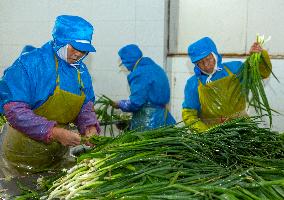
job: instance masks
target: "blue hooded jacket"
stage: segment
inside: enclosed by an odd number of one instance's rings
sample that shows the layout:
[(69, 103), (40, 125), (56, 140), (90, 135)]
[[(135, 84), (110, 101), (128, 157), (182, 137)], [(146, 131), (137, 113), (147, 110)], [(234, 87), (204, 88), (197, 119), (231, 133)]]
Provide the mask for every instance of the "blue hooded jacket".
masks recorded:
[(194, 75), (188, 79), (184, 91), (185, 98), (182, 107), (189, 109), (194, 109), (200, 112), (200, 104), (198, 90), (198, 78), (205, 86), (208, 75), (202, 73), (198, 66), (197, 66), (196, 62), (206, 57), (211, 53), (215, 54), (217, 58), (217, 65), (221, 70), (214, 73), (210, 81), (215, 81), (224, 77), (228, 76), (227, 72), (224, 68), (225, 65), (232, 73), (237, 74), (241, 68), (242, 62), (238, 61), (234, 61), (230, 62), (222, 63), (222, 56), (218, 52), (216, 46), (210, 37), (205, 37), (192, 44), (188, 47), (188, 54), (192, 62), (195, 66), (194, 69), (195, 75)]
[(31, 45), (27, 45), (23, 47), (25, 48), (22, 49), (21, 55), (25, 54), (32, 51), (36, 49), (37, 48)]
[[(57, 76), (55, 64), (55, 55), (58, 60), (58, 74), (60, 77), (60, 89), (79, 95), (81, 94), (80, 88), (81, 86), (78, 81), (77, 74), (77, 69), (76, 69), (66, 62), (58, 57), (56, 53), (60, 46), (64, 46), (70, 41), (68, 38), (73, 37), (74, 32), (65, 32), (64, 36), (68, 40), (62, 40), (63, 36), (59, 30), (65, 30), (63, 25), (60, 24), (61, 29), (57, 27), (60, 23), (56, 22), (54, 28), (58, 31), (53, 33), (54, 40), (46, 43), (41, 48), (37, 48), (29, 52), (23, 53), (20, 56), (12, 65), (4, 71), (4, 74), (0, 82), (0, 112), (3, 113), (3, 105), (13, 101), (26, 103), (33, 109), (35, 109), (42, 105), (53, 93), (56, 86), (56, 78)], [(95, 99), (90, 75), (84, 63), (80, 60), (78, 68), (80, 72), (82, 81), (84, 86), (83, 90), (86, 96), (85, 103), (89, 101), (94, 101)], [(76, 33), (77, 39), (91, 39), (91, 38), (93, 28), (83, 21), (81, 25), (86, 31)], [(72, 16), (61, 16), (60, 19), (64, 18), (71, 23), (69, 19), (74, 17)], [(79, 22), (83, 20), (82, 18), (75, 18)], [(55, 43), (54, 41), (60, 41), (60, 44)], [(91, 47), (87, 45), (89, 49)]]
[[(131, 94), (129, 98), (131, 102), (131, 106), (130, 106), (128, 111), (132, 112), (137, 110), (141, 108), (144, 104), (148, 102), (154, 105), (163, 107), (170, 102), (170, 88), (168, 79), (166, 74), (164, 70), (159, 66), (151, 59), (147, 57), (143, 57), (142, 53), (138, 46), (131, 44), (133, 45), (128, 45), (120, 49), (118, 53), (122, 61), (122, 63), (131, 73), (127, 77), (130, 88)], [(135, 63), (141, 58), (137, 65), (134, 70)]]
[(133, 112), (133, 115), (131, 125), (131, 129), (146, 130), (159, 127), (161, 126), (174, 124), (176, 123), (174, 119), (170, 113), (166, 111), (166, 104), (168, 104), (170, 100), (170, 88), (168, 79), (166, 74), (164, 70), (159, 66), (151, 59), (147, 57), (141, 57), (143, 56), (141, 51), (137, 45), (132, 44), (124, 47), (120, 49), (118, 53), (122, 61), (122, 63), (130, 72), (127, 78), (130, 88), (131, 93), (128, 100), (120, 100), (119, 105), (120, 109), (125, 112)]

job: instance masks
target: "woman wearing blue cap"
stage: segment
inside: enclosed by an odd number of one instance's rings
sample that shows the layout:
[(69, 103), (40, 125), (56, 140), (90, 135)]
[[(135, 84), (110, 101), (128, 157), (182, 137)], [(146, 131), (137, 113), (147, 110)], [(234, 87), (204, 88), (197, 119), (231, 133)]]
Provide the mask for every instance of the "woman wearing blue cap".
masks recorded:
[(121, 100), (115, 103), (115, 107), (120, 109), (125, 112), (129, 112), (133, 113), (131, 122), (130, 129), (134, 130), (142, 131), (156, 128), (167, 125), (172, 125), (176, 123), (173, 117), (166, 107), (170, 100), (170, 88), (167, 76), (164, 70), (159, 66), (149, 57), (144, 57), (138, 46), (134, 44), (130, 44), (121, 48), (118, 53), (121, 60), (121, 64), (125, 66), (130, 73), (127, 77), (131, 93), (128, 100)]
[[(245, 110), (246, 106), (246, 101), (240, 89), (240, 82), (236, 75), (239, 71), (243, 62), (237, 61), (222, 63), (222, 58), (217, 49), (213, 41), (208, 37), (204, 37), (189, 46), (188, 53), (192, 63), (195, 65), (194, 70), (195, 75), (189, 78), (184, 89), (185, 97), (182, 107), (183, 107), (182, 114), (183, 120), (186, 125), (191, 125), (191, 127), (194, 131), (201, 132), (214, 125), (219, 124), (229, 119), (247, 115)], [(249, 52), (261, 52), (262, 57), (271, 67), (271, 63), (267, 51), (263, 50), (258, 43), (254, 43)], [(260, 64), (260, 71), (263, 78), (267, 78), (270, 74), (271, 70), (267, 70)]]
[[(93, 32), (93, 26), (81, 17), (75, 16), (62, 15), (57, 17), (52, 33), (53, 39), (45, 44), (40, 48), (29, 48), (14, 62), (12, 66), (5, 70), (3, 77), (0, 83), (0, 111), (5, 114), (6, 118), (9, 123), (8, 132), (4, 136), (3, 145), (1, 145), (4, 156), (9, 162), (13, 166), (19, 169), (34, 171), (39, 171), (52, 165), (62, 158), (68, 146), (72, 146), (79, 145), (81, 140), (81, 134), (87, 137), (100, 132), (100, 127), (93, 108), (93, 103), (95, 99), (90, 75), (83, 61), (89, 52), (96, 52), (91, 43)], [(69, 130), (67, 129), (67, 125), (72, 122), (76, 124), (80, 134)]]

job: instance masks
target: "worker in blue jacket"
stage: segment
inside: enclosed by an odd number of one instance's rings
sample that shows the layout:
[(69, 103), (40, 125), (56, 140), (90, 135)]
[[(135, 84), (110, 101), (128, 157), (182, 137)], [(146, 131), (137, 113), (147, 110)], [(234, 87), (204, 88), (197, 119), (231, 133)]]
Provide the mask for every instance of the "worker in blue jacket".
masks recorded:
[[(246, 110), (246, 102), (244, 94), (241, 92), (240, 81), (237, 75), (243, 63), (239, 61), (234, 61), (223, 63), (221, 55), (219, 54), (215, 45), (211, 38), (205, 37), (188, 46), (188, 54), (193, 64), (195, 65), (194, 70), (194, 75), (188, 79), (184, 91), (185, 98), (182, 107), (182, 117), (185, 124), (190, 125), (193, 131), (202, 132), (215, 125), (231, 119), (247, 115)], [(254, 43), (250, 49), (250, 53), (255, 52), (261, 52), (261, 58), (270, 66), (270, 70), (265, 68), (264, 65), (260, 64), (260, 71), (263, 78), (267, 78), (271, 72), (271, 63), (267, 51), (263, 50), (261, 46), (257, 43)]]
[(150, 58), (148, 57), (144, 57), (138, 46), (134, 44), (130, 44), (123, 47), (119, 50), (118, 54), (121, 60), (121, 64), (125, 66), (130, 73), (127, 78), (130, 88), (130, 95), (128, 100), (121, 100), (115, 103), (116, 107), (125, 112), (129, 112), (133, 113), (131, 122), (130, 129), (141, 131), (152, 129), (168, 125), (172, 125), (176, 123), (167, 106), (170, 100), (170, 88), (168, 79), (165, 71)]
[[(52, 33), (53, 39), (39, 48), (35, 48), (31, 46), (26, 46), (23, 50), (20, 56), (10, 67), (6, 69), (0, 83), (0, 112), (4, 114), (9, 124), (8, 131), (4, 136), (3, 142), (0, 146), (5, 158), (11, 166), (21, 170), (34, 171), (39, 171), (48, 167), (61, 160), (68, 146), (75, 146), (81, 144), (81, 136), (89, 137), (94, 134), (99, 134), (100, 128), (93, 106), (95, 98), (90, 75), (86, 66), (83, 62), (84, 58), (91, 52), (95, 52), (95, 49), (91, 43), (93, 34), (93, 26), (83, 18), (76, 16), (62, 15), (57, 17), (55, 23)], [(74, 123), (78, 126), (79, 133), (73, 131), (67, 128), (69, 123)]]

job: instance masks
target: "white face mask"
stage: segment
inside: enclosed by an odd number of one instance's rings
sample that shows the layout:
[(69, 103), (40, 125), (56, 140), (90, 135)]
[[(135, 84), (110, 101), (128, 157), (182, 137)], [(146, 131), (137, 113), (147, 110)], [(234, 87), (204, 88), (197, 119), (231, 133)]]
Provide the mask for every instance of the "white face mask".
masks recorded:
[(119, 72), (126, 73), (124, 74), (129, 74), (130, 73), (127, 69), (126, 67), (121, 66)]
[(119, 72), (129, 73), (127, 72), (129, 72), (122, 62), (122, 61), (119, 57), (118, 62), (118, 67), (120, 68)]
[(63, 60), (67, 62), (67, 52), (68, 44), (64, 46), (57, 50), (59, 51), (56, 52), (59, 57)]
[(119, 58), (117, 62), (119, 67), (122, 67), (123, 65), (121, 58), (120, 60)]

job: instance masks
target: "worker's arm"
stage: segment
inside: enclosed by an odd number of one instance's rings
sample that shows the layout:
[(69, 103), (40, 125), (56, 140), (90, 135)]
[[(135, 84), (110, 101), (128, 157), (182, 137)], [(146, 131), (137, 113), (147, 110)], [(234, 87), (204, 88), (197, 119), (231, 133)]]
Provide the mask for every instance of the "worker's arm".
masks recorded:
[(80, 136), (76, 133), (63, 128), (56, 127), (57, 123), (54, 121), (50, 121), (45, 118), (35, 114), (26, 103), (20, 102), (10, 102), (4, 105), (4, 110), (7, 121), (9, 122), (11, 126), (29, 137), (35, 140), (47, 143), (49, 143), (52, 141), (57, 141), (65, 146), (74, 146), (79, 145), (81, 140)]
[(143, 69), (138, 68), (128, 76), (128, 80), (130, 88), (130, 93), (129, 100), (121, 100), (116, 103), (117, 104), (117, 108), (121, 109), (124, 112), (134, 112), (138, 110), (146, 103), (148, 96), (148, 92), (151, 82), (151, 80), (147, 79), (146, 75), (143, 71)]
[(182, 118), (184, 123), (190, 127), (193, 131), (198, 132), (202, 132), (208, 129), (207, 125), (203, 122), (202, 122), (198, 116), (198, 111), (200, 108), (200, 104), (198, 90), (198, 80), (196, 76), (192, 76), (187, 82), (184, 90), (184, 94), (185, 98), (183, 103), (182, 106), (183, 107), (182, 112)]
[(48, 142), (50, 134), (52, 129), (57, 123), (54, 121), (50, 121), (43, 117), (36, 115), (31, 109), (28, 104), (21, 102), (10, 102), (4, 105), (4, 109), (5, 117), (12, 127), (25, 134), (31, 138), (38, 141)]
[(185, 125), (189, 126), (192, 131), (198, 132), (202, 132), (207, 130), (208, 128), (208, 126), (199, 119), (201, 118), (198, 118), (197, 111), (198, 110), (190, 109), (186, 109), (185, 107), (182, 111), (182, 118)]
[(269, 56), (268, 52), (266, 50), (262, 50), (261, 55), (261, 59), (259, 67), (260, 73), (263, 79), (268, 78), (270, 75), (272, 71), (272, 66)]
[(92, 101), (89, 101), (89, 102), (83, 105), (77, 118), (76, 119), (75, 123), (77, 126), (80, 133), (80, 134), (85, 135), (96, 134), (100, 133), (101, 130), (99, 122), (98, 122), (94, 108), (94, 105)]
[(92, 83), (92, 79), (86, 65), (82, 64), (84, 66), (80, 69), (84, 72), (80, 74), (83, 82), (83, 90), (86, 97), (83, 105), (75, 121), (75, 125), (76, 124), (81, 135), (90, 136), (94, 134), (99, 134), (101, 130), (100, 125), (95, 112), (94, 108), (95, 96), (93, 87)]

